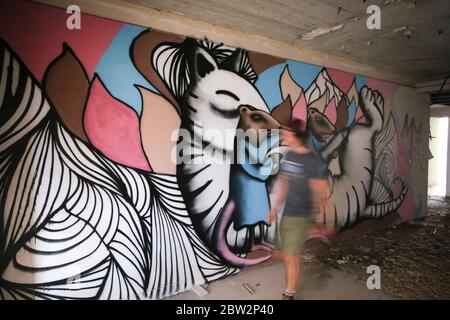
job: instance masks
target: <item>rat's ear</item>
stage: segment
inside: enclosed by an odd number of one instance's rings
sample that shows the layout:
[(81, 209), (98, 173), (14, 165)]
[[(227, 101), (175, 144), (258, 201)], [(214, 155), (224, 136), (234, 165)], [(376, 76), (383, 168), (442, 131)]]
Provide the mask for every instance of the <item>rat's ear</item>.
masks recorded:
[(198, 47), (194, 49), (192, 56), (191, 54), (189, 63), (190, 69), (191, 80), (197, 81), (204, 77), (213, 71), (218, 69), (217, 63), (211, 55), (205, 50), (202, 48)]
[(220, 64), (218, 68), (230, 71), (236, 73), (240, 75), (253, 84), (257, 79), (258, 77), (252, 67), (248, 54), (245, 50), (238, 48), (227, 58), (222, 62)]
[(242, 62), (245, 58), (246, 52), (241, 49), (238, 48), (233, 52), (231, 56), (228, 57), (225, 61), (221, 63), (220, 68), (223, 69), (237, 73), (240, 71), (240, 67)]

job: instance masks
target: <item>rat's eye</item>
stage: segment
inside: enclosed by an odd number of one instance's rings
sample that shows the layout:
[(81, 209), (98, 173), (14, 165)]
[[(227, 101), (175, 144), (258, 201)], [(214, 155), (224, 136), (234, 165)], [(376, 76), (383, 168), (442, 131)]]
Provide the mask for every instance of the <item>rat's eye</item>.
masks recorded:
[(255, 114), (251, 116), (251, 119), (255, 121), (259, 121), (263, 120), (262, 116), (258, 114)]

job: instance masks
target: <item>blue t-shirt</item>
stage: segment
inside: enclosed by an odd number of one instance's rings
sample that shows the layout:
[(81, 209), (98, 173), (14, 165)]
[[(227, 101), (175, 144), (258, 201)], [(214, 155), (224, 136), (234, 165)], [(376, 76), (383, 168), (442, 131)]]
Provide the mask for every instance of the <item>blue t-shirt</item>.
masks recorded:
[(298, 153), (291, 151), (289, 151), (281, 162), (280, 169), (281, 173), (288, 179), (288, 189), (285, 208), (283, 215), (299, 217), (309, 217), (315, 212), (316, 208), (315, 208), (309, 184), (309, 179), (326, 179), (327, 175), (327, 170), (324, 162), (316, 155), (312, 152), (306, 153)]

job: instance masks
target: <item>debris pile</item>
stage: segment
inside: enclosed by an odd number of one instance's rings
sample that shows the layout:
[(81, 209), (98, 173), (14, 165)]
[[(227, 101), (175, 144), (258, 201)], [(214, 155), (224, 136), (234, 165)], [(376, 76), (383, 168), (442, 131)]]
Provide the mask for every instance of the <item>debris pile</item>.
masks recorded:
[(367, 270), (368, 265), (378, 265), (381, 270), (381, 290), (388, 295), (402, 299), (450, 299), (450, 201), (430, 199), (427, 215), (418, 219), (398, 225), (395, 225), (383, 230), (370, 233), (362, 237), (335, 242), (325, 246), (315, 254), (315, 259), (357, 278), (359, 282), (365, 283), (368, 277)]

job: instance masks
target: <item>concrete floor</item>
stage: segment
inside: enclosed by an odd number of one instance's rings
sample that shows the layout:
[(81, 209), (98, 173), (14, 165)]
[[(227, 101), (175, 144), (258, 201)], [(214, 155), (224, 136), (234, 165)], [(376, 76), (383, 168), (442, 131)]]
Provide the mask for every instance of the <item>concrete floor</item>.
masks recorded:
[[(285, 279), (283, 264), (280, 262), (271, 262), (264, 265), (249, 270), (245, 270), (238, 274), (209, 284), (205, 292), (198, 294), (193, 290), (168, 298), (171, 300), (227, 300), (231, 299), (240, 300), (279, 300), (284, 289)], [(393, 298), (386, 295), (380, 290), (368, 290), (365, 284), (358, 283), (355, 279), (338, 270), (330, 268), (322, 263), (318, 262), (305, 264), (305, 269), (302, 274), (303, 276), (302, 289), (297, 294), (295, 299), (317, 300), (320, 299), (328, 300), (341, 299), (355, 299), (384, 300)], [(242, 284), (247, 284), (254, 293), (247, 291)]]
[[(429, 198), (427, 215), (412, 221), (398, 224), (401, 220), (395, 212), (380, 220), (366, 220), (350, 230), (344, 231), (329, 244), (325, 245), (319, 242), (309, 242), (305, 250), (301, 287), (295, 299), (371, 299), (448, 299), (450, 290), (449, 282), (450, 276), (450, 242), (450, 200)], [(238, 274), (209, 284), (206, 292), (201, 288), (169, 298), (174, 300), (191, 299), (211, 300), (222, 299), (250, 300), (254, 299), (267, 300), (279, 300), (285, 285), (285, 280), (283, 264), (274, 255), (274, 260), (259, 266), (244, 269)], [(365, 284), (368, 276), (366, 272), (367, 265), (378, 265), (382, 271), (381, 280), (382, 290), (368, 290)], [(244, 288), (244, 284), (248, 285), (251, 292)], [(203, 290), (204, 295), (195, 293)]]

